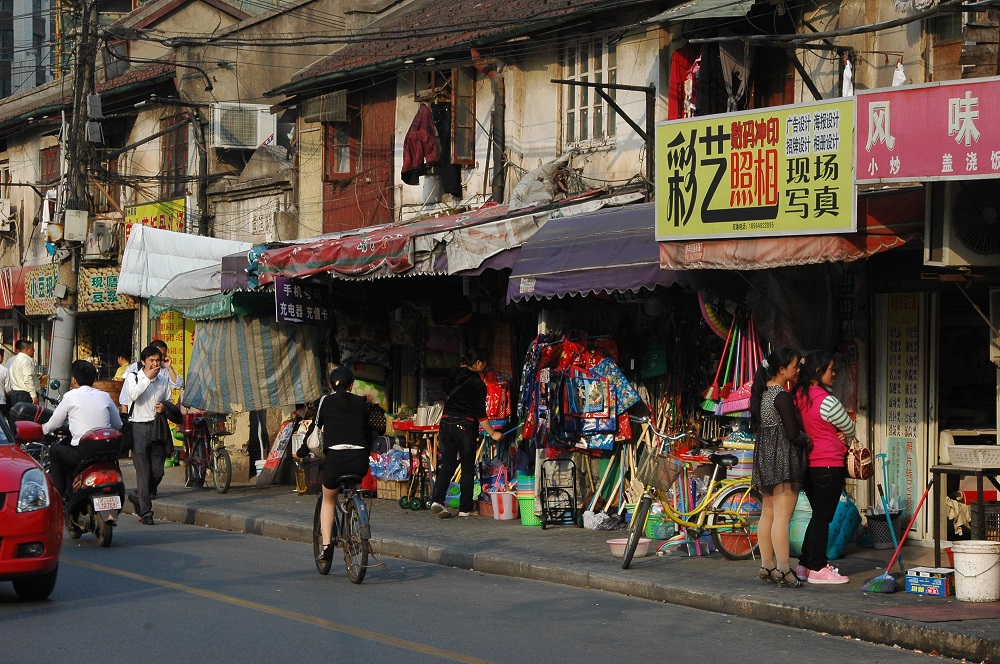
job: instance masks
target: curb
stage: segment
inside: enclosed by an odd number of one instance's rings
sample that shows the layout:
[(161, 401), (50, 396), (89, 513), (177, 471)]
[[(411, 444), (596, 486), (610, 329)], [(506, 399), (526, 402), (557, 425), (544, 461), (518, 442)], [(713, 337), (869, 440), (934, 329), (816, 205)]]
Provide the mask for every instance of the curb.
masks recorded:
[[(929, 626), (915, 625), (872, 614), (862, 619), (855, 615), (752, 598), (734, 593), (699, 592), (622, 575), (568, 569), (548, 564), (525, 562), (493, 554), (477, 554), (390, 538), (373, 538), (372, 546), (377, 556), (397, 558), (516, 578), (608, 592), (822, 633), (929, 653), (936, 652), (950, 658), (981, 662), (1000, 661), (1000, 642), (964, 634), (958, 634)], [(306, 543), (312, 542), (312, 529), (265, 518), (246, 517), (216, 510), (172, 505), (161, 500), (157, 504), (158, 518), (179, 523)], [(124, 511), (132, 513), (131, 504)]]

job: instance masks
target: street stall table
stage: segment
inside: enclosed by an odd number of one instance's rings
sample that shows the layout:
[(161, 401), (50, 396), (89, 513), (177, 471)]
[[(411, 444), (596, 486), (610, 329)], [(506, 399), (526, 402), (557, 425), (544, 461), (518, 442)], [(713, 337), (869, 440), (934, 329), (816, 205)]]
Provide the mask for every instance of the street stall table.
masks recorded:
[[(1000, 467), (989, 467), (979, 468), (948, 465), (935, 465), (930, 468), (934, 485), (933, 489), (934, 493), (933, 535), (934, 543), (935, 567), (941, 567), (941, 525), (943, 508), (946, 504), (947, 490), (943, 475), (954, 475), (960, 478), (967, 477), (975, 477), (976, 485), (977, 499), (982, 501), (984, 484), (984, 478), (988, 479), (995, 488), (1000, 492), (1000, 484), (997, 479), (1000, 475)], [(985, 539), (985, 517), (986, 509), (978, 509), (978, 531)]]

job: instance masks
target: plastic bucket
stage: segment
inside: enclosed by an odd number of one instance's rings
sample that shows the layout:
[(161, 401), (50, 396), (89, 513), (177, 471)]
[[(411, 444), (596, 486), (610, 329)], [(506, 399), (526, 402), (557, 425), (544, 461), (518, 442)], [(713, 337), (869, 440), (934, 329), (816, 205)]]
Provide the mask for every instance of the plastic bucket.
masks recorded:
[(510, 492), (490, 492), (490, 497), (493, 509), (493, 517), (498, 520), (514, 520), (518, 515), (518, 505), (515, 499), (515, 494)]
[(535, 515), (535, 501), (533, 497), (531, 498), (518, 498), (519, 508), (521, 522), (523, 526), (541, 526), (541, 519)]
[[(889, 528), (889, 523), (885, 514), (871, 513), (867, 515), (869, 531), (871, 533), (873, 542), (873, 548), (878, 549), (894, 549), (892, 534)], [(902, 509), (889, 512), (892, 519), (892, 524), (897, 541), (902, 535), (902, 529), (905, 525)]]
[(994, 602), (1000, 600), (1000, 542), (977, 540), (957, 541), (952, 543), (954, 562), (956, 599), (960, 601), (975, 602)]

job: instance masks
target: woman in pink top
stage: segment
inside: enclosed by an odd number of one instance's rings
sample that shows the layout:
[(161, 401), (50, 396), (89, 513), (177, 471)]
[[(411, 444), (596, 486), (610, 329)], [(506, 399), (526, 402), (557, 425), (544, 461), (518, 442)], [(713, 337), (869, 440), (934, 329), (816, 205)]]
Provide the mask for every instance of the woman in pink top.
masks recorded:
[(827, 555), (829, 528), (835, 514), (846, 479), (846, 440), (855, 435), (855, 426), (840, 401), (830, 393), (835, 380), (834, 359), (831, 353), (820, 351), (807, 354), (794, 391), (794, 399), (805, 431), (812, 441), (807, 471), (803, 486), (812, 508), (812, 516), (805, 534), (796, 575), (812, 584), (841, 584), (849, 582), (849, 578), (839, 574), (839, 570), (828, 564)]

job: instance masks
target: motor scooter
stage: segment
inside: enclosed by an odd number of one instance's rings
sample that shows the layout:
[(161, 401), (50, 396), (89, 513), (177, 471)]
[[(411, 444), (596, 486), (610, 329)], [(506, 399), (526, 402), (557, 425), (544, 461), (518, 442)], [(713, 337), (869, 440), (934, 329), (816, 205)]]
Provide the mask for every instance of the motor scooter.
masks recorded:
[[(78, 539), (86, 532), (93, 533), (101, 547), (111, 546), (115, 526), (124, 501), (125, 487), (118, 459), (123, 437), (120, 431), (112, 428), (99, 428), (92, 430), (80, 437), (79, 448), (83, 459), (72, 472), (71, 491), (63, 499), (66, 528), (71, 539)], [(36, 421), (15, 420), (16, 437), (19, 444), (34, 443), (44, 440), (51, 445), (67, 434), (44, 434), (41, 425)]]

